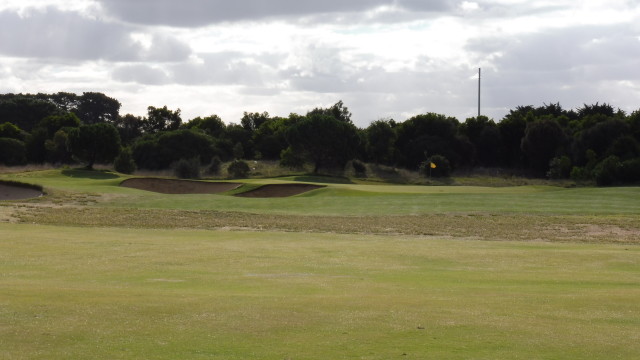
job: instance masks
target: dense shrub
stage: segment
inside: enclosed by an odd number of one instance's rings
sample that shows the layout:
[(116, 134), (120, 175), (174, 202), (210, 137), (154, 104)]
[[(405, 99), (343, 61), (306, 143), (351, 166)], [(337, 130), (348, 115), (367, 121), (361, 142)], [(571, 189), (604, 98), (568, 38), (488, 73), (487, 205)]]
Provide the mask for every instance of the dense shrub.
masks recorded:
[(574, 166), (571, 170), (570, 174), (570, 178), (575, 181), (581, 181), (588, 180), (591, 178), (591, 174), (589, 170), (584, 167), (582, 167)]
[(118, 172), (126, 174), (132, 174), (136, 169), (136, 165), (131, 152), (130, 148), (123, 148), (118, 156), (114, 159), (114, 169)]
[(621, 163), (618, 157), (614, 156), (609, 156), (603, 160), (595, 167), (594, 171), (594, 175), (596, 182), (599, 186), (607, 186), (611, 185), (619, 179), (620, 171), (621, 167)]
[(215, 155), (211, 160), (209, 165), (207, 169), (207, 173), (213, 175), (217, 175), (220, 173), (221, 167), (222, 162), (219, 156)]
[(189, 159), (181, 159), (174, 163), (172, 166), (175, 176), (182, 179), (196, 179), (200, 178), (200, 161), (198, 157), (196, 157)]
[(290, 147), (286, 149), (281, 151), (280, 156), (280, 166), (285, 167), (291, 168), (293, 169), (302, 168), (305, 162), (304, 158)]
[(0, 124), (0, 138), (13, 138), (19, 140), (24, 140), (24, 136), (22, 132), (18, 127), (13, 124), (9, 122), (4, 122), (6, 123)]
[(449, 177), (451, 173), (451, 166), (449, 160), (445, 157), (441, 155), (433, 155), (420, 165), (420, 172), (424, 175), (428, 177)]
[(623, 161), (619, 170), (619, 179), (624, 183), (631, 184), (640, 183), (640, 158)]
[(148, 135), (138, 140), (134, 145), (132, 150), (135, 161), (139, 168), (154, 170), (169, 168), (167, 167), (181, 159), (189, 159), (197, 157), (203, 162), (211, 158), (213, 154), (213, 142), (212, 138), (202, 133), (190, 130), (178, 130), (176, 131), (166, 132), (152, 135)]
[(10, 166), (19, 165), (23, 165), (27, 163), (26, 150), (25, 144), (21, 141), (16, 139), (10, 138), (0, 138), (0, 163)]
[(356, 176), (361, 177), (366, 177), (366, 165), (361, 161), (357, 160), (353, 160), (352, 162), (352, 166), (355, 172)]
[(229, 176), (233, 178), (245, 178), (249, 175), (250, 171), (250, 167), (249, 166), (245, 161), (239, 160), (235, 160), (229, 165), (227, 171), (228, 169)]
[(549, 170), (547, 173), (547, 177), (553, 179), (561, 179), (568, 178), (571, 174), (572, 168), (571, 163), (571, 159), (567, 156), (559, 156), (561, 157), (556, 157), (551, 160), (549, 164)]

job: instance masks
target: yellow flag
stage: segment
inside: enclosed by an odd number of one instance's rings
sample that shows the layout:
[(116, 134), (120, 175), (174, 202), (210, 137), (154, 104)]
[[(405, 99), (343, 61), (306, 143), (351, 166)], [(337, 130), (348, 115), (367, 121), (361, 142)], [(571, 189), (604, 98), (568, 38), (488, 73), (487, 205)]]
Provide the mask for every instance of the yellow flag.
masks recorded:
[(435, 163), (431, 162), (430, 165), (431, 168), (434, 169), (437, 167)]

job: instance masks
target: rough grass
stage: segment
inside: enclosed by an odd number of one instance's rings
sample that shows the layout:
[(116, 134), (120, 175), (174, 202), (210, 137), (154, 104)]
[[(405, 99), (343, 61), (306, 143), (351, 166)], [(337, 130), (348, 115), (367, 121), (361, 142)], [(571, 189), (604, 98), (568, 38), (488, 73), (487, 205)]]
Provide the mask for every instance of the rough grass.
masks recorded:
[(241, 229), (257, 231), (321, 232), (355, 234), (428, 235), (453, 238), (466, 238), (506, 241), (510, 240), (533, 241), (609, 243), (640, 244), (640, 224), (637, 216), (620, 215), (600, 216), (573, 216), (513, 215), (476, 213), (454, 214), (440, 214), (405, 216), (318, 216), (258, 214), (239, 212), (225, 212), (202, 210), (183, 210), (86, 207), (82, 206), (60, 207), (38, 206), (29, 205), (18, 208), (13, 215), (16, 220), (24, 223), (92, 227), (164, 228), (203, 229)]
[(320, 234), (303, 233), (96, 228), (3, 224), (0, 228), (0, 356), (4, 359), (181, 359), (422, 359), (429, 358), (470, 359), (526, 358), (635, 359), (640, 355), (639, 248), (634, 246), (444, 240), (430, 237)]

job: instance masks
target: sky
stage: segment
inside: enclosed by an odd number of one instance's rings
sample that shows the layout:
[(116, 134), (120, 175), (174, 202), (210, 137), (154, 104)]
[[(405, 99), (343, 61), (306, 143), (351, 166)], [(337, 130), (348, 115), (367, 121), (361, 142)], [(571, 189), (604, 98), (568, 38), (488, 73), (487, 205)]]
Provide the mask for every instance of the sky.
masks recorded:
[(361, 128), (378, 119), (402, 121), (419, 114), (431, 112), (457, 117), (460, 121), (477, 115), (478, 69), (482, 68), (481, 113), (497, 121), (517, 106), (559, 103), (566, 109), (577, 109), (585, 104), (608, 103), (629, 113), (640, 108), (640, 0), (325, 0), (0, 0), (0, 93), (102, 92), (122, 102), (121, 114), (145, 115), (148, 106), (179, 108), (185, 121), (198, 116), (219, 115), (226, 123), (239, 122), (244, 112), (267, 112), (273, 116), (287, 116), (291, 113), (304, 114), (315, 107), (328, 107), (342, 100), (352, 113), (352, 121)]

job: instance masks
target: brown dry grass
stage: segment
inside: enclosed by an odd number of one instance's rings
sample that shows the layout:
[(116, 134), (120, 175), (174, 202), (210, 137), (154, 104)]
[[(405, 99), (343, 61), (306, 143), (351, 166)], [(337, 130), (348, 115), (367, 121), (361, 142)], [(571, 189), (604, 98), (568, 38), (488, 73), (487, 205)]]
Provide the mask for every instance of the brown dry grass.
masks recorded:
[(17, 219), (19, 222), (52, 225), (170, 229), (178, 228), (195, 229), (232, 229), (359, 234), (395, 234), (510, 241), (538, 241), (640, 244), (640, 227), (635, 216), (564, 216), (485, 214), (442, 214), (407, 216), (316, 216), (256, 214), (235, 212), (170, 210), (160, 209), (107, 208), (88, 206), (45, 206), (38, 204), (24, 204), (5, 216)]

